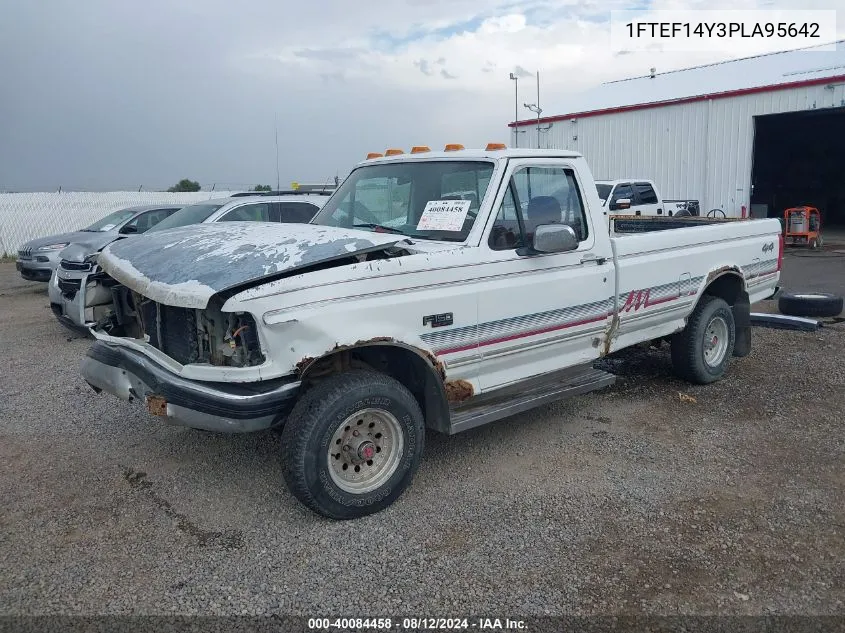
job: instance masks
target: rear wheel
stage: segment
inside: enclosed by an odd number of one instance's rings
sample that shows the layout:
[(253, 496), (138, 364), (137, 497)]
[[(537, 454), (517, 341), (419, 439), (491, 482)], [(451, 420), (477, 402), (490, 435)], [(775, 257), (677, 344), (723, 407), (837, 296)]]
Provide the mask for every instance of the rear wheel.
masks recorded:
[(327, 377), (303, 395), (294, 408), (281, 431), (284, 455), (283, 473), (288, 489), (302, 503), (318, 514), (333, 519), (353, 519), (377, 512), (392, 504), (406, 489), (418, 468), (424, 444), (424, 418), (416, 399), (402, 384), (390, 377), (373, 371), (354, 370)]
[(706, 384), (722, 379), (732, 355), (736, 337), (733, 313), (729, 305), (721, 298), (705, 295), (693, 311), (684, 330), (674, 335), (671, 341), (671, 353), (673, 366), (677, 374), (684, 379), (697, 384)]

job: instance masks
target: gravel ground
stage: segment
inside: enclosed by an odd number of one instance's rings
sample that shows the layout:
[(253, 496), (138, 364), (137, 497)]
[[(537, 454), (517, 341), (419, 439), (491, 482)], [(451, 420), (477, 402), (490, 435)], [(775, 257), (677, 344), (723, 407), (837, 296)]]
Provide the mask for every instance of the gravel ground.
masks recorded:
[[(756, 329), (753, 354), (733, 363), (728, 378), (708, 387), (691, 387), (671, 377), (667, 351), (634, 349), (606, 362), (621, 379), (612, 389), (556, 404), (451, 438), (430, 434), (421, 468), (410, 490), (387, 511), (356, 522), (328, 522), (301, 508), (288, 493), (281, 479), (279, 438), (275, 434), (223, 437), (165, 426), (137, 407), (89, 390), (78, 375), (78, 364), (89, 343), (58, 326), (49, 310), (45, 286), (21, 281), (10, 264), (0, 264), (0, 342), (8, 358), (0, 409), (0, 614), (247, 614), (448, 616), (475, 613), (504, 617), (557, 614), (845, 614), (845, 440), (841, 429), (845, 413), (845, 324), (810, 333)], [(800, 286), (803, 269), (822, 260), (789, 255), (784, 276)], [(834, 284), (845, 281), (845, 260), (830, 255), (822, 268)]]

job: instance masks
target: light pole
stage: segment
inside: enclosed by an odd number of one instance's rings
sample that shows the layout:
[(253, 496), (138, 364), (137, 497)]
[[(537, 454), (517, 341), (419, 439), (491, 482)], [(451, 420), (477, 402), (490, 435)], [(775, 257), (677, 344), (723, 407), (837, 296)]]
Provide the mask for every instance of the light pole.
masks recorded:
[(537, 75), (537, 104), (529, 104), (525, 103), (524, 106), (526, 108), (537, 115), (537, 148), (540, 149), (540, 119), (542, 111), (539, 105), (540, 101), (539, 72), (538, 70)]
[(540, 149), (540, 129), (541, 131), (540, 122), (540, 118), (542, 110), (538, 105), (534, 104), (527, 104), (527, 103), (523, 106), (537, 115), (537, 148)]
[(510, 73), (510, 80), (514, 80), (515, 90), (515, 107), (514, 130), (514, 147), (517, 148), (518, 146), (518, 134), (519, 132), (517, 123), (518, 119), (518, 76), (513, 73)]

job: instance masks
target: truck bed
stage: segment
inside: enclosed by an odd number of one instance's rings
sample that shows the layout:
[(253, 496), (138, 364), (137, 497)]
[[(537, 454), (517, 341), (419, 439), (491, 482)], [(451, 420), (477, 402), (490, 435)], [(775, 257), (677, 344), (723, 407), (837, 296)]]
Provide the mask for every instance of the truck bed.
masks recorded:
[(660, 216), (624, 216), (616, 215), (610, 217), (610, 228), (612, 236), (623, 236), (629, 234), (636, 234), (699, 226), (708, 226), (733, 222), (750, 221), (744, 218), (713, 218), (693, 216), (674, 217)]

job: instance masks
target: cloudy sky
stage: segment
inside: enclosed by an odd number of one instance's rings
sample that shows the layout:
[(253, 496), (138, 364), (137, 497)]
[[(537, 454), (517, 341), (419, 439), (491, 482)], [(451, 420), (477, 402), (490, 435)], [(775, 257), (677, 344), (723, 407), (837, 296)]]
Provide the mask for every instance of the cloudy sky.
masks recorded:
[(276, 182), (274, 119), (278, 121), (281, 182), (323, 180), (344, 174), (370, 151), (424, 144), (436, 147), (451, 141), (474, 147), (492, 141), (509, 142), (507, 124), (513, 117), (513, 85), (507, 75), (517, 71), (525, 100), (535, 101), (534, 71), (541, 73), (541, 105), (547, 114), (566, 112), (569, 98), (603, 81), (647, 73), (653, 65), (660, 71), (748, 54), (728, 51), (614, 54), (610, 39), (610, 10), (632, 8), (839, 8), (838, 24), (845, 23), (845, 0), (686, 2), (667, 0), (310, 0), (147, 0), (138, 3), (125, 0), (22, 0), (5, 3), (0, 28), (0, 190), (165, 188), (184, 176), (218, 188)]

